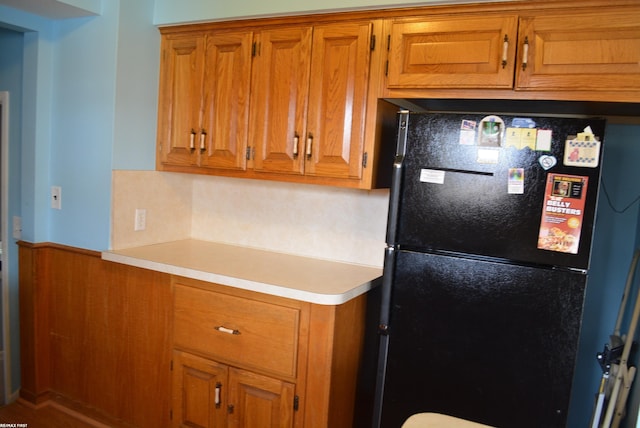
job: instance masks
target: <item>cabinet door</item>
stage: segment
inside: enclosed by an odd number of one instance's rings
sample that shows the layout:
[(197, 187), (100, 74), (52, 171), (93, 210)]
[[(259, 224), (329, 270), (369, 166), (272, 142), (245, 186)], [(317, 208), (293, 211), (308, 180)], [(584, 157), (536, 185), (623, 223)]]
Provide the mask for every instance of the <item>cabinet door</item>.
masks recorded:
[(172, 422), (174, 427), (197, 427), (220, 428), (225, 427), (227, 407), (224, 399), (226, 394), (228, 371), (227, 367), (218, 363), (186, 353), (174, 351), (173, 366), (173, 387), (172, 398), (173, 408)]
[(251, 58), (252, 32), (240, 32), (238, 33), (212, 33), (207, 36), (206, 45), (206, 60), (204, 88), (202, 92), (204, 99), (204, 114), (201, 135), (204, 140), (201, 148), (201, 166), (215, 168), (246, 169), (246, 151), (248, 134), (250, 81), (251, 77)]
[(267, 377), (251, 372), (230, 367), (229, 372), (228, 428), (284, 428), (293, 426), (294, 392), (295, 388), (293, 384)]
[(204, 56), (205, 36), (200, 33), (184, 35), (170, 35), (163, 38), (162, 43), (159, 103), (158, 136), (158, 158), (160, 163), (183, 166), (196, 165), (198, 157), (196, 149), (200, 124), (202, 86), (204, 77)]
[(390, 24), (390, 38), (387, 86), (391, 88), (512, 88), (517, 31), (517, 15), (497, 16), (488, 15), (481, 17), (403, 19), (393, 20)]
[(371, 49), (371, 38), (372, 26), (369, 22), (354, 24), (339, 24), (319, 26), (314, 27), (307, 127), (307, 138), (305, 150), (305, 175), (312, 175), (360, 179), (362, 175), (362, 163), (366, 107)]
[(304, 165), (303, 154), (306, 129), (306, 113), (309, 79), (310, 55), (312, 31), (311, 27), (295, 27), (261, 31), (257, 39), (258, 52), (254, 62), (252, 89), (253, 134), (251, 140), (255, 144), (254, 163), (254, 170), (259, 171), (302, 174)]
[(517, 89), (564, 90), (640, 90), (640, 8), (631, 8), (625, 11), (610, 12), (605, 9), (596, 13), (563, 15), (523, 17), (520, 21), (519, 40), (522, 50), (522, 56), (526, 58), (526, 67), (518, 66), (517, 81)]

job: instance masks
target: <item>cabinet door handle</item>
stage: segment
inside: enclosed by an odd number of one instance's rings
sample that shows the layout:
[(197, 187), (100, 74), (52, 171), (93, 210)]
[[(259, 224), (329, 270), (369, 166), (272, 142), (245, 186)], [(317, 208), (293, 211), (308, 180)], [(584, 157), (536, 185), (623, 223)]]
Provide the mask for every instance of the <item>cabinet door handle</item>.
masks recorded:
[(218, 331), (223, 333), (235, 335), (239, 335), (241, 334), (239, 330), (235, 329), (230, 329), (223, 326), (215, 326), (214, 329)]
[(216, 383), (215, 392), (215, 406), (216, 408), (220, 408), (221, 402), (220, 398), (222, 385), (220, 382), (218, 382)]
[(508, 35), (504, 36), (503, 46), (502, 59), (502, 63), (501, 61), (502, 68), (505, 68), (507, 64), (507, 58), (509, 42)]
[(528, 54), (529, 46), (528, 37), (525, 37), (524, 43), (523, 46), (522, 68), (523, 71), (526, 70), (528, 61)]
[(306, 147), (306, 155), (308, 159), (311, 159), (312, 154), (312, 150), (313, 136), (310, 132), (308, 135)]
[(194, 129), (191, 130), (189, 147), (192, 152), (195, 148), (195, 139), (196, 133)]
[(205, 151), (205, 146), (206, 132), (203, 128), (201, 131), (200, 138), (200, 151), (203, 152)]
[(295, 160), (298, 156), (298, 153), (299, 137), (296, 133), (294, 136), (293, 143), (293, 157)]

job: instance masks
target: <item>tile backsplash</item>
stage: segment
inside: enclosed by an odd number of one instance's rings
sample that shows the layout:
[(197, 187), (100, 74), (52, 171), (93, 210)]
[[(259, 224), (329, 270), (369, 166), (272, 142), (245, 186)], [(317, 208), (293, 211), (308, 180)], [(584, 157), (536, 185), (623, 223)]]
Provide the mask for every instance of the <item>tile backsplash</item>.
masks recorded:
[[(119, 249), (189, 238), (191, 234), (192, 181), (189, 176), (180, 174), (169, 174), (152, 171), (144, 171), (114, 170), (112, 176), (111, 249)], [(146, 209), (146, 226), (144, 231), (134, 231), (135, 216), (135, 209)]]
[[(168, 173), (152, 171), (113, 171), (113, 190), (111, 248), (118, 249), (188, 238), (219, 242), (324, 259), (381, 267), (383, 259), (388, 197), (388, 190), (368, 191), (267, 181)], [(146, 209), (146, 230), (134, 231), (135, 209)]]

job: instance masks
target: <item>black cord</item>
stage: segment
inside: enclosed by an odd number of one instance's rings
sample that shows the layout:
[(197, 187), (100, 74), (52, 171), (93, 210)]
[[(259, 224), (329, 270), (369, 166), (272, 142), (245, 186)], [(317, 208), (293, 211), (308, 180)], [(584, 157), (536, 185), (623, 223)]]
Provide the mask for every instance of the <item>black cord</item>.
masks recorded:
[(601, 180), (602, 188), (603, 190), (607, 200), (608, 204), (615, 213), (621, 214), (625, 212), (635, 204), (639, 202), (640, 200), (640, 194), (624, 208), (621, 210), (616, 209), (613, 204), (610, 197), (605, 184), (604, 179)]

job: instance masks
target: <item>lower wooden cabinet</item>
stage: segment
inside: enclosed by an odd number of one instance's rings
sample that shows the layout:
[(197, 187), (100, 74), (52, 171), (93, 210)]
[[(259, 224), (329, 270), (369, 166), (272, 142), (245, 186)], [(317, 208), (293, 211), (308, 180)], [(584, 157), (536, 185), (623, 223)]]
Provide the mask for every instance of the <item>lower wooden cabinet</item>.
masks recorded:
[(172, 419), (174, 427), (203, 427), (284, 428), (293, 426), (293, 413), (296, 405), (295, 388), (294, 384), (222, 364), (181, 351), (173, 351), (173, 410)]
[(148, 428), (175, 426), (202, 427), (234, 427), (353, 428), (358, 372), (363, 349), (367, 294), (355, 297), (342, 304), (323, 305), (194, 280), (105, 260), (97, 252), (48, 243), (36, 244), (19, 242), (20, 269), (21, 379), (20, 399), (37, 406), (51, 401), (109, 425)]
[(339, 305), (321, 305), (178, 277), (172, 280), (173, 307), (172, 410), (172, 427), (289, 428), (349, 428), (353, 426), (358, 371), (362, 354), (366, 305), (366, 294)]
[(248, 371), (235, 368), (229, 368), (229, 402), (227, 406), (228, 412), (228, 426), (240, 428), (280, 427), (284, 428), (293, 426), (293, 414), (297, 407), (297, 399), (294, 394), (295, 388), (294, 384), (264, 376)]
[(228, 371), (227, 366), (180, 351), (174, 351), (172, 365), (173, 378), (172, 385), (172, 422), (174, 427), (226, 427), (226, 394), (222, 394), (222, 387), (227, 385)]

